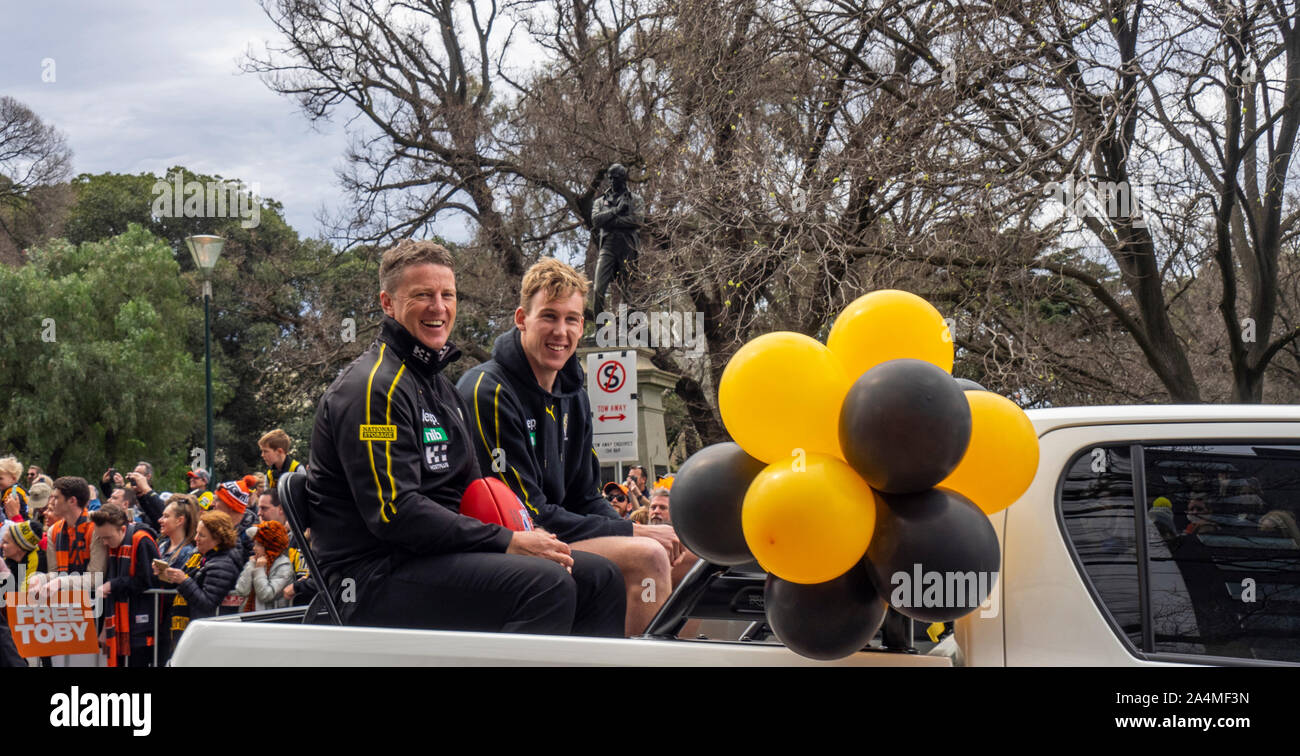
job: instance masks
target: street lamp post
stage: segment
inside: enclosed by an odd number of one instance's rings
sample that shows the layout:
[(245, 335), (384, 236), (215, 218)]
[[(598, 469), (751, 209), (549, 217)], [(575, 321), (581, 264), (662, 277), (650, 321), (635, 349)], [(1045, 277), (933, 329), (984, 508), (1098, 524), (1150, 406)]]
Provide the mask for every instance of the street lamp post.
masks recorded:
[(209, 477), (209, 486), (214, 478), (214, 442), (213, 419), (212, 377), (210, 338), (210, 303), (212, 296), (210, 277), (226, 241), (221, 237), (212, 235), (198, 235), (185, 238), (187, 245), (197, 267), (203, 275), (204, 329), (204, 339), (206, 374), (206, 436), (205, 463)]

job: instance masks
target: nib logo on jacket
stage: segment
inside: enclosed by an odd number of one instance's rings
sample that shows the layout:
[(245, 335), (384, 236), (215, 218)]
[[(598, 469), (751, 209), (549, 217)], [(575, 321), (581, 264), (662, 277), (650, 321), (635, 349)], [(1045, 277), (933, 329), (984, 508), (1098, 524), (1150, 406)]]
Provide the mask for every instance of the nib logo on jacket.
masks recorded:
[(78, 686), (72, 686), (69, 693), (57, 693), (51, 696), (50, 703), (52, 707), (49, 720), (52, 727), (133, 727), (133, 736), (148, 736), (151, 732), (151, 693), (79, 693)]

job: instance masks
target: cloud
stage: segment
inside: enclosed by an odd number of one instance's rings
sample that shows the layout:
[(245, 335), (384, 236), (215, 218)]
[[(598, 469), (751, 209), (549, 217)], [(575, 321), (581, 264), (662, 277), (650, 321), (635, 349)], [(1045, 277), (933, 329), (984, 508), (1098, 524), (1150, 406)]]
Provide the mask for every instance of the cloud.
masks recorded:
[[(255, 75), (239, 73), (238, 62), (250, 45), (259, 50), (264, 40), (276, 41), (278, 32), (254, 2), (189, 2), (173, 5), (135, 0), (40, 3), (0, 0), (0, 92), (17, 98), (68, 136), (75, 172), (161, 173), (178, 164), (198, 172), (242, 179), (283, 204), (288, 222), (306, 237), (322, 233), (315, 216), (322, 207), (335, 211), (347, 202), (334, 175), (343, 164), (347, 139), (339, 122), (310, 123), (292, 100), (271, 92)], [(55, 82), (42, 82), (43, 61), (54, 61)]]

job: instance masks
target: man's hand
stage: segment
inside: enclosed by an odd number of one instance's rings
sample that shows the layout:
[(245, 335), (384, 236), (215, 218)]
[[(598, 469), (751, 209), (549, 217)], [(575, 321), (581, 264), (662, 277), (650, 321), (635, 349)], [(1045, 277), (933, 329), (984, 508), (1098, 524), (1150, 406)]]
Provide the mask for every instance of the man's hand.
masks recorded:
[(16, 493), (11, 493), (4, 501), (3, 506), (5, 519), (12, 519), (20, 514), (21, 506), (21, 502)]
[(152, 491), (151, 487), (143, 475), (134, 472), (126, 474), (127, 479), (134, 489), (138, 497), (145, 495)]
[(292, 600), (295, 594), (294, 587), (294, 583), (287, 584), (282, 593), (283, 597), (287, 600)]
[(570, 547), (552, 534), (544, 531), (535, 530), (514, 532), (506, 553), (545, 558), (558, 563), (569, 569), (573, 563)]
[(659, 542), (668, 553), (671, 564), (676, 564), (683, 554), (684, 549), (671, 525), (641, 525), (633, 522), (633, 535), (650, 537)]
[(100, 590), (100, 597), (108, 597), (111, 593), (111, 583), (106, 582), (101, 585)]
[(55, 595), (59, 592), (62, 582), (62, 578), (54, 577), (45, 582), (38, 582), (33, 586), (33, 581), (29, 580), (28, 589), (39, 603), (48, 601), (50, 597)]

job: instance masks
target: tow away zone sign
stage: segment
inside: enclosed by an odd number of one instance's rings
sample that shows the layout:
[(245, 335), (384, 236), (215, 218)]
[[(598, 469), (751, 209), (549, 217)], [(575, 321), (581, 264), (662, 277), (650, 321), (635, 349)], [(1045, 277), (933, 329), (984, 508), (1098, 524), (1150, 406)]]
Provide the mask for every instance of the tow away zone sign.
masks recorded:
[(602, 462), (637, 461), (636, 353), (632, 351), (588, 353), (587, 358), (587, 389), (591, 405), (594, 447), (598, 457)]

